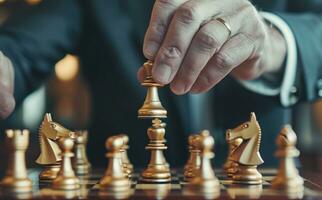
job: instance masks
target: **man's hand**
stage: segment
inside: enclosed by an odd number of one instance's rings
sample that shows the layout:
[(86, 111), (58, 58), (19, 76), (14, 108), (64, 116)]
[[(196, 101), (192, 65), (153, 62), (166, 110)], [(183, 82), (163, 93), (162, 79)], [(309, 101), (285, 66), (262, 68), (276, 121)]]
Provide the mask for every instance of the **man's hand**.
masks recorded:
[(14, 75), (13, 66), (10, 60), (0, 51), (0, 118), (4, 119), (8, 117), (13, 111), (15, 107), (15, 100), (13, 96), (14, 84)]
[[(273, 28), (267, 26), (253, 5), (247, 0), (156, 0), (153, 10), (150, 24), (146, 33), (143, 52), (147, 58), (154, 61), (154, 65), (152, 73), (155, 80), (160, 83), (165, 84), (169, 84), (173, 92), (177, 94), (184, 94), (190, 91), (194, 93), (198, 93), (207, 91), (213, 87), (227, 75), (231, 72), (234, 77), (241, 80), (249, 80), (254, 79), (265, 73), (270, 73), (278, 71), (281, 67), (286, 54), (286, 45), (283, 37)], [(142, 68), (138, 72), (138, 79), (141, 81), (145, 75)], [(217, 18), (221, 18), (226, 23), (220, 22)], [(226, 26), (230, 26), (231, 30)]]

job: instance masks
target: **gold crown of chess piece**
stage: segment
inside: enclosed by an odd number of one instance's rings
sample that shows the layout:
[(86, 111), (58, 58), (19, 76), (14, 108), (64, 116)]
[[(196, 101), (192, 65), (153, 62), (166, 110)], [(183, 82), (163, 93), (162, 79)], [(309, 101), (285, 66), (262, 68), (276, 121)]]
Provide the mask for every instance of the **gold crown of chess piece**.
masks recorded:
[(62, 159), (60, 170), (58, 173), (57, 177), (53, 180), (52, 185), (53, 189), (64, 190), (75, 190), (80, 188), (80, 180), (75, 176), (75, 172), (73, 171), (71, 159), (74, 155), (72, 151), (73, 149), (74, 143), (73, 139), (69, 138), (60, 138), (58, 141), (59, 146), (62, 151), (61, 155)]
[(304, 189), (303, 184), (304, 183), (303, 179), (299, 174), (294, 162), (294, 158), (298, 157), (300, 154), (299, 150), (296, 147), (297, 138), (295, 133), (290, 125), (285, 125), (282, 129), (276, 140), (277, 150), (275, 156), (280, 159), (280, 163), (277, 175), (272, 182), (272, 187), (275, 189), (281, 189), (291, 193), (301, 192)]
[(41, 153), (36, 161), (36, 163), (44, 166), (44, 170), (39, 174), (39, 180), (52, 180), (56, 178), (58, 173), (60, 169), (61, 155), (61, 150), (56, 142), (61, 138), (75, 138), (75, 133), (65, 128), (61, 125), (57, 123), (52, 121), (51, 113), (46, 113), (39, 129), (40, 149)]
[(11, 193), (27, 193), (32, 191), (32, 181), (28, 178), (25, 160), (25, 152), (29, 144), (29, 130), (6, 130), (6, 144), (9, 151), (9, 156), (8, 167), (5, 176), (1, 182), (1, 186), (4, 191)]
[(107, 152), (106, 156), (109, 160), (107, 169), (99, 184), (100, 190), (103, 190), (113, 192), (125, 192), (129, 190), (131, 186), (131, 182), (129, 180), (127, 176), (124, 172), (121, 159), (122, 159), (121, 150), (123, 148), (124, 144), (124, 138), (119, 136), (112, 136), (106, 140), (106, 147), (108, 150), (108, 154)]
[(164, 123), (159, 119), (154, 119), (152, 122), (152, 127), (148, 128), (147, 132), (149, 139), (149, 143), (146, 147), (146, 149), (151, 151), (151, 157), (147, 168), (142, 172), (141, 176), (141, 180), (145, 182), (160, 183), (166, 182), (170, 182), (171, 180), (171, 175), (169, 165), (166, 160), (164, 156), (163, 151), (167, 149), (167, 147), (165, 144), (165, 138), (164, 140), (165, 132), (165, 128), (166, 124)]
[(129, 138), (128, 136), (124, 134), (120, 134), (119, 137), (120, 137), (124, 140), (124, 144), (121, 149), (121, 160), (122, 166), (126, 175), (130, 178), (132, 177), (133, 170), (133, 166), (130, 161), (127, 154), (127, 150), (129, 149), (128, 142), (129, 142)]
[(91, 169), (91, 165), (88, 160), (86, 152), (86, 147), (88, 139), (88, 132), (86, 131), (76, 131), (75, 134), (75, 138), (74, 155), (75, 155), (73, 158), (73, 168), (74, 168), (77, 175), (88, 175)]
[(229, 141), (234, 140), (238, 138), (242, 138), (242, 143), (233, 151), (230, 157), (232, 161), (237, 163), (236, 170), (232, 177), (233, 182), (239, 184), (239, 183), (244, 184), (254, 185), (262, 183), (262, 175), (257, 171), (257, 166), (264, 162), (261, 157), (259, 152), (261, 137), (261, 130), (258, 121), (257, 121), (255, 113), (251, 113), (250, 120), (233, 129), (227, 130), (227, 138)]
[(232, 177), (235, 172), (236, 172), (238, 165), (238, 163), (231, 160), (231, 156), (233, 151), (241, 144), (243, 140), (241, 138), (237, 138), (233, 140), (229, 141), (227, 136), (228, 134), (228, 132), (226, 132), (226, 141), (228, 145), (228, 154), (227, 159), (223, 167), (223, 170), (226, 172), (227, 176)]
[(211, 165), (211, 160), (214, 156), (213, 150), (214, 146), (214, 139), (207, 130), (203, 130), (200, 134), (200, 139), (197, 140), (196, 145), (199, 150), (200, 148), (201, 156), (201, 164), (197, 174), (196, 175), (188, 184), (188, 187), (195, 191), (196, 191), (202, 194), (205, 193), (219, 194), (220, 192), (220, 184)]
[(184, 168), (184, 180), (187, 182), (191, 181), (196, 175), (200, 167), (201, 163), (200, 148), (199, 150), (197, 145), (200, 139), (200, 135), (192, 135), (188, 137), (189, 151), (190, 153), (189, 158)]
[(147, 94), (143, 105), (138, 111), (138, 117), (141, 118), (166, 118), (167, 116), (167, 112), (162, 105), (159, 99), (158, 91), (158, 87), (164, 86), (160, 84), (155, 82), (152, 77), (152, 69), (153, 65), (152, 61), (148, 61), (143, 65), (145, 72), (146, 76), (142, 84), (143, 86), (147, 87)]

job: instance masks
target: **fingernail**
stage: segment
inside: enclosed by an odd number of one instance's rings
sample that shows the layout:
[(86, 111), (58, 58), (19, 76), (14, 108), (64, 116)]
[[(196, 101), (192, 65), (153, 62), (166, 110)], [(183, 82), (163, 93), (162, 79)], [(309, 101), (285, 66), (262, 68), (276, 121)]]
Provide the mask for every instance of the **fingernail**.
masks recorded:
[(201, 93), (200, 92), (200, 88), (196, 87), (193, 87), (190, 91), (190, 93), (195, 94)]
[(180, 81), (175, 81), (175, 82), (171, 84), (171, 88), (174, 93), (178, 95), (181, 95), (186, 93), (186, 87), (184, 82)]
[(171, 67), (165, 64), (161, 64), (159, 65), (154, 67), (153, 70), (152, 74), (155, 79), (159, 82), (164, 83), (162, 84), (167, 84), (170, 78), (171, 74)]
[(146, 45), (145, 46), (144, 51), (145, 55), (149, 57), (148, 59), (153, 59), (158, 50), (158, 44), (154, 42), (150, 42)]

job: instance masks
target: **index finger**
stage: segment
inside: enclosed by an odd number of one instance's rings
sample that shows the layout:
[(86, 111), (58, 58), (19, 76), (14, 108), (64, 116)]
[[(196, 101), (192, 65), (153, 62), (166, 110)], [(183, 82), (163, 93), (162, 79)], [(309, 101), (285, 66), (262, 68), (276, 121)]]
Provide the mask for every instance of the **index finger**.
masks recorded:
[(173, 15), (179, 6), (189, 0), (156, 0), (153, 9), (150, 22), (145, 36), (143, 48), (143, 52), (146, 58), (152, 60), (153, 60), (161, 45), (164, 38), (170, 22), (173, 16)]

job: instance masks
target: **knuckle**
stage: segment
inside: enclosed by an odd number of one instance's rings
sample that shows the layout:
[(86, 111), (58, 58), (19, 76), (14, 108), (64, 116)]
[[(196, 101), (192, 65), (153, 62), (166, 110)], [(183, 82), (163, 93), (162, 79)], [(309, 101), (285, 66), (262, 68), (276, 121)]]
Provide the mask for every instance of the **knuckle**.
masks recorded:
[(190, 24), (197, 20), (198, 20), (199, 16), (200, 16), (198, 7), (192, 4), (184, 4), (184, 5), (180, 7), (177, 11), (176, 16), (177, 14), (177, 19), (181, 22), (185, 24)]
[(160, 40), (161, 40), (164, 34), (166, 29), (166, 25), (161, 23), (155, 23), (150, 26), (150, 30), (152, 35), (152, 39), (153, 38)]
[(161, 54), (161, 59), (173, 59), (180, 58), (182, 54), (182, 53), (179, 48), (174, 46), (169, 46), (171, 47), (162, 47)]
[(200, 50), (205, 50), (207, 51), (216, 49), (219, 45), (219, 42), (217, 38), (212, 34), (207, 31), (201, 31), (197, 34), (196, 39), (198, 43), (198, 47), (202, 49)]
[(175, 2), (178, 0), (158, 0), (158, 3), (164, 7), (164, 6), (169, 7), (174, 6), (177, 4)]
[(219, 54), (218, 52), (215, 58), (216, 67), (220, 70), (225, 70), (226, 72), (226, 69), (231, 68), (234, 64), (234, 62), (231, 56), (230, 56), (226, 53), (219, 52)]

